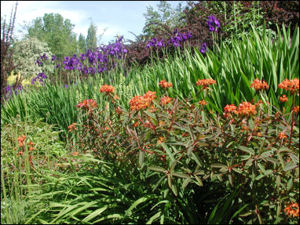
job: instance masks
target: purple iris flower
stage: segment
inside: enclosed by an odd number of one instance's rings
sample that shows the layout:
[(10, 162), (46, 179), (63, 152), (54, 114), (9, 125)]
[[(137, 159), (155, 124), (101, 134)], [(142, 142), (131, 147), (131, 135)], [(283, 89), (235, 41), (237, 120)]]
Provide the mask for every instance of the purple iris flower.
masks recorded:
[(176, 47), (180, 47), (180, 46), (179, 42), (173, 42), (173, 46)]
[(47, 76), (43, 73), (39, 73), (37, 76), (32, 79), (31, 84), (33, 85), (38, 79), (42, 85), (45, 78), (46, 80)]
[(207, 23), (209, 27), (209, 30), (213, 32), (214, 31), (218, 32), (217, 31), (219, 27), (220, 29), (220, 23), (216, 17), (212, 15), (208, 17)]
[(157, 47), (163, 47), (163, 45), (164, 47), (163, 40), (157, 42)]
[(56, 55), (52, 55), (52, 59), (50, 60), (55, 61), (56, 57)]
[(206, 54), (205, 53), (207, 50), (207, 44), (204, 42), (201, 47), (200, 51), (202, 54)]
[(83, 61), (85, 60), (85, 54), (81, 54), (80, 56), (80, 60)]
[(6, 88), (6, 94), (12, 95), (11, 94), (12, 90), (10, 85), (9, 84)]
[(40, 66), (44, 65), (43, 64), (38, 58), (36, 61), (36, 65), (37, 64)]
[(48, 58), (45, 52), (41, 57), (40, 55), (40, 59), (44, 60), (48, 60)]

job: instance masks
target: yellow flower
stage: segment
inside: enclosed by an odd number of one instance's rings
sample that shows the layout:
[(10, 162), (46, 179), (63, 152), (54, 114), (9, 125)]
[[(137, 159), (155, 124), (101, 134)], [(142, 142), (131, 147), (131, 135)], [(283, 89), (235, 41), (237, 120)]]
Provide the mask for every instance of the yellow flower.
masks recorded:
[(31, 82), (29, 80), (25, 79), (24, 79), (21, 84), (22, 84), (23, 88), (24, 87), (28, 85), (31, 85)]

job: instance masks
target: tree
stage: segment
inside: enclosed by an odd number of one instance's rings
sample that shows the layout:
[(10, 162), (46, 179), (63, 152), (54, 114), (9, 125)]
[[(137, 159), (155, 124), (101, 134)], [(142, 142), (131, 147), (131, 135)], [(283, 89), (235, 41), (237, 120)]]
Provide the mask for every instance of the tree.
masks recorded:
[(87, 48), (86, 45), (86, 41), (84, 35), (80, 34), (78, 40), (78, 47), (79, 53), (82, 53), (86, 52)]
[(150, 37), (155, 36), (155, 32), (157, 28), (159, 28), (162, 24), (167, 26), (172, 29), (183, 26), (185, 21), (181, 19), (184, 15), (182, 4), (180, 2), (178, 5), (175, 9), (172, 8), (170, 3), (169, 3), (165, 1), (160, 1), (157, 6), (158, 10), (157, 12), (152, 6), (147, 7), (147, 11), (144, 15), (146, 20), (145, 25), (143, 29), (143, 34), (146, 35)]
[(72, 31), (74, 26), (69, 19), (65, 19), (59, 14), (55, 14), (51, 13), (49, 14), (45, 13), (42, 19), (39, 17), (32, 21), (32, 25), (27, 26), (27, 33), (28, 31), (27, 37), (35, 37), (39, 40), (47, 43), (50, 48), (51, 52), (52, 52), (59, 57), (67, 56), (72, 55), (76, 52), (77, 48), (76, 34)]
[(97, 48), (97, 37), (96, 35), (97, 31), (97, 27), (91, 22), (89, 29), (88, 27), (88, 32), (86, 40), (86, 45), (88, 50), (89, 49), (93, 50)]

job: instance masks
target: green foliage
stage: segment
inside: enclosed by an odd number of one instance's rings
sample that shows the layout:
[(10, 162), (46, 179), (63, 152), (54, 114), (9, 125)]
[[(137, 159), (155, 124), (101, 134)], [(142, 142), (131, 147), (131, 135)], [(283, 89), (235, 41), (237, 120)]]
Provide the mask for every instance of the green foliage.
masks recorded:
[[(42, 68), (35, 63), (38, 58), (45, 53), (46, 53), (48, 57), (52, 57), (52, 54), (47, 44), (47, 43), (38, 40), (38, 39), (34, 37), (32, 38), (27, 39), (14, 43), (13, 47), (15, 52), (14, 57), (15, 64), (17, 65), (16, 72), (20, 72), (22, 76), (24, 79), (28, 79), (37, 76), (38, 73), (42, 72)], [(49, 70), (53, 72), (53, 66), (48, 66), (47, 70)]]
[[(34, 204), (28, 196), (33, 191), (39, 189), (39, 185), (45, 169), (53, 170), (57, 169), (56, 162), (58, 157), (59, 158), (65, 153), (64, 144), (59, 141), (58, 132), (52, 131), (53, 126), (47, 124), (40, 121), (28, 121), (22, 122), (18, 116), (9, 124), (5, 126), (1, 125), (1, 203), (1, 223), (10, 224), (20, 224), (25, 223), (25, 218), (28, 217)], [(20, 138), (23, 134), (25, 138), (23, 146)], [(34, 147), (34, 150), (30, 149), (30, 145)]]
[(86, 42), (84, 35), (80, 34), (78, 40), (78, 46), (79, 52), (77, 53), (85, 53), (87, 49)]
[[(265, 33), (259, 34), (254, 30), (240, 40), (233, 40), (232, 45), (222, 44), (216, 53), (208, 51), (205, 58), (196, 48), (196, 55), (187, 50), (182, 54), (168, 57), (164, 61), (158, 60), (141, 68), (137, 66), (131, 68), (127, 73), (126, 79), (122, 71), (111, 71), (101, 77), (97, 76), (89, 78), (87, 82), (81, 82), (66, 89), (62, 86), (45, 85), (41, 90), (14, 97), (3, 106), (1, 116), (3, 121), (8, 122), (19, 113), (22, 119), (26, 109), (27, 115), (33, 118), (42, 118), (50, 123), (55, 124), (67, 131), (67, 126), (74, 122), (78, 122), (76, 109), (74, 106), (84, 99), (91, 98), (103, 101), (99, 89), (102, 84), (110, 84), (116, 86), (122, 107), (127, 108), (129, 99), (136, 95), (141, 95), (148, 90), (155, 91), (161, 96), (161, 90), (156, 86), (159, 81), (164, 79), (173, 83), (173, 88), (167, 92), (170, 97), (177, 97), (181, 99), (191, 97), (195, 103), (203, 98), (203, 94), (197, 95), (195, 85), (198, 79), (209, 78), (215, 79), (218, 85), (214, 86), (211, 94), (211, 98), (207, 99), (209, 109), (221, 112), (226, 104), (238, 104), (242, 101), (258, 100), (254, 89), (250, 88), (250, 84), (257, 78), (265, 80), (269, 86), (268, 95), (271, 103), (278, 107), (283, 107), (279, 100), (279, 96), (284, 93), (282, 89), (278, 89), (277, 85), (285, 79), (294, 79), (299, 72), (299, 29), (294, 32), (291, 42), (289, 42), (289, 30), (283, 29), (283, 33), (278, 32), (280, 38), (273, 40)], [(25, 102), (32, 107), (26, 108)], [(296, 97), (296, 105), (299, 101)], [(104, 104), (100, 104), (103, 109)], [(289, 110), (288, 106), (284, 106)]]
[(97, 27), (91, 23), (89, 29), (88, 27), (88, 32), (86, 40), (86, 43), (87, 49), (94, 50), (97, 48), (97, 36), (96, 38)]
[(145, 25), (143, 29), (143, 34), (148, 36), (151, 37), (155, 36), (156, 32), (156, 31), (160, 26), (161, 28), (161, 24), (165, 25), (173, 29), (177, 27), (180, 27), (184, 25), (182, 18), (184, 14), (183, 12), (183, 8), (181, 3), (178, 4), (177, 8), (173, 9), (171, 6), (171, 4), (165, 1), (160, 1), (157, 6), (158, 10), (156, 12), (152, 6), (147, 7), (147, 11), (144, 15), (146, 20)]
[(69, 19), (65, 19), (59, 14), (52, 14), (54, 13), (46, 14), (41, 18), (36, 18), (30, 26), (27, 26), (28, 37), (35, 37), (41, 41), (47, 43), (52, 53), (53, 53), (62, 59), (64, 55), (65, 56), (73, 55), (77, 49), (77, 45), (76, 36), (72, 30), (74, 26)]
[[(168, 191), (160, 201), (169, 202), (168, 214), (163, 210), (157, 211), (147, 222), (152, 222), (164, 218), (177, 218), (172, 222), (179, 223), (196, 223), (208, 220), (209, 223), (224, 223), (240, 221), (244, 223), (248, 221), (284, 221), (283, 213), (278, 203), (285, 202), (285, 204), (297, 201), (299, 180), (294, 179), (299, 173), (299, 142), (298, 138), (299, 129), (294, 126), (299, 120), (298, 113), (290, 112), (282, 112), (266, 104), (257, 104), (253, 105), (256, 111), (251, 115), (241, 111), (241, 104), (237, 115), (233, 114), (229, 117), (212, 114), (202, 105), (190, 103), (187, 98), (183, 101), (174, 100), (167, 104), (162, 104), (162, 99), (152, 100), (153, 105), (146, 109), (126, 111), (120, 108), (112, 93), (106, 93), (106, 97), (110, 103), (104, 110), (100, 110), (93, 104), (81, 106), (80, 111), (81, 122), (76, 125), (72, 140), (76, 141), (74, 147), (78, 151), (87, 152), (91, 150), (98, 159), (113, 163), (118, 162), (118, 168), (127, 167), (127, 175), (131, 170), (126, 166), (130, 165), (133, 171), (137, 168), (142, 168), (141, 176), (145, 176), (145, 180), (151, 179), (150, 186), (153, 190)], [(198, 202), (193, 195), (193, 191), (198, 190), (193, 184), (205, 189), (207, 185), (213, 185), (220, 190), (226, 190), (221, 201), (213, 208), (209, 218), (199, 213), (202, 202)], [(137, 198), (138, 199), (128, 210), (141, 202), (146, 201), (145, 196)], [(284, 138), (280, 137), (281, 132), (290, 133)], [(248, 212), (246, 219), (240, 215), (244, 211)], [(130, 105), (139, 105), (132, 100)]]

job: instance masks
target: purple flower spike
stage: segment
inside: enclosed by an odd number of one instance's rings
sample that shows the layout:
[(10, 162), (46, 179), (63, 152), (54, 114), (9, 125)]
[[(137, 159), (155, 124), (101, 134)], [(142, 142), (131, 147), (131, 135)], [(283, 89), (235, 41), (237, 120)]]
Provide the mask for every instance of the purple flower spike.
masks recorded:
[(217, 18), (213, 15), (212, 15), (208, 17), (207, 23), (209, 27), (209, 30), (213, 32), (214, 31), (218, 32), (217, 31), (219, 27), (220, 29), (220, 23)]
[(201, 53), (204, 54), (206, 53), (207, 49), (207, 44), (204, 42), (202, 45), (201, 49), (200, 50)]
[(162, 40), (157, 42), (157, 47), (162, 47), (163, 45), (163, 41)]

